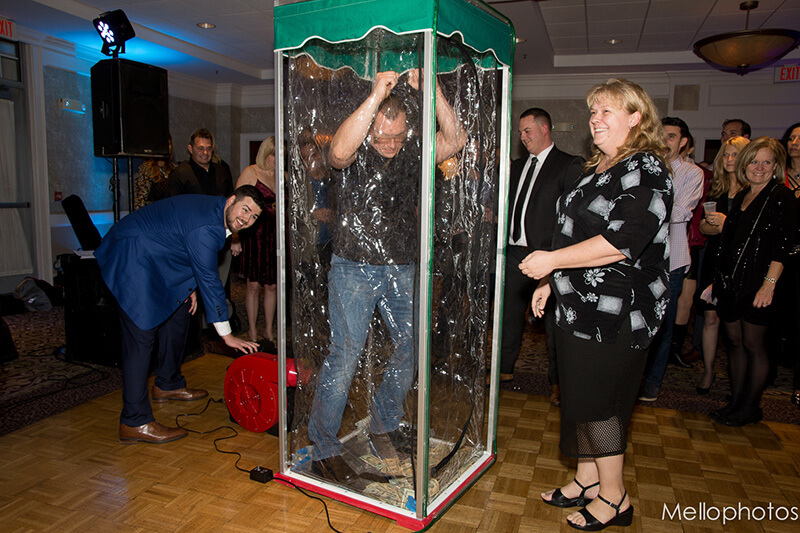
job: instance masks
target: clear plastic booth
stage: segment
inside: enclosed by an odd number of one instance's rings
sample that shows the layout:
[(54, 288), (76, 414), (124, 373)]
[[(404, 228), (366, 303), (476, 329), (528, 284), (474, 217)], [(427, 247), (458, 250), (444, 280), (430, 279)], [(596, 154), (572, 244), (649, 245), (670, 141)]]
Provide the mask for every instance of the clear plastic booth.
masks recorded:
[[(278, 327), (288, 333), (279, 347), (279, 407), (280, 468), (278, 479), (392, 519), (404, 527), (420, 529), (438, 518), (494, 463), (496, 451), (497, 386), (508, 170), (510, 100), (514, 34), (510, 21), (478, 0), (277, 0), (274, 7), (279, 286)], [(293, 358), (297, 374), (297, 387), (286, 392), (286, 358)]]

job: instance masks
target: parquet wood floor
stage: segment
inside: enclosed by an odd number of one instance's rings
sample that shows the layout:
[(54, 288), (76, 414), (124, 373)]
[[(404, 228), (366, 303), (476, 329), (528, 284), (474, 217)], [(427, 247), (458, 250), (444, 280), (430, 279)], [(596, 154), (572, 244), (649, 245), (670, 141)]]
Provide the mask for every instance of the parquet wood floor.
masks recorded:
[[(28, 531), (131, 532), (329, 532), (322, 504), (278, 483), (258, 484), (233, 467), (235, 457), (216, 453), (211, 443), (216, 435), (194, 435), (166, 445), (119, 445), (116, 438), (121, 395), (118, 391), (0, 438), (0, 531), (7, 533)], [(663, 516), (664, 509), (735, 506), (760, 513), (756, 508), (800, 509), (800, 427), (768, 422), (744, 428), (727, 428), (715, 425), (702, 415), (637, 406), (634, 414), (625, 470), (626, 484), (636, 509), (634, 523), (627, 531), (661, 532), (740, 531), (798, 531), (799, 519), (741, 519), (727, 522)], [(559, 409), (549, 406), (548, 398), (503, 391), (500, 398), (497, 463), (429, 530), (433, 532), (532, 532), (573, 531), (564, 523), (568, 511), (541, 504), (538, 493), (568, 482), (574, 470), (558, 450)], [(237, 438), (220, 443), (220, 448), (242, 452), (241, 466), (246, 469), (259, 465), (276, 470), (278, 445), (275, 437), (241, 431)], [(393, 522), (327, 499), (333, 525), (343, 532), (407, 532)], [(222, 398), (224, 372), (231, 359), (210, 354), (183, 365), (190, 386), (208, 388), (214, 398)], [(212, 404), (202, 417), (183, 419), (189, 428), (204, 430), (230, 423), (224, 405)], [(199, 411), (205, 405), (172, 403), (155, 406), (157, 420), (171, 423), (178, 412)]]

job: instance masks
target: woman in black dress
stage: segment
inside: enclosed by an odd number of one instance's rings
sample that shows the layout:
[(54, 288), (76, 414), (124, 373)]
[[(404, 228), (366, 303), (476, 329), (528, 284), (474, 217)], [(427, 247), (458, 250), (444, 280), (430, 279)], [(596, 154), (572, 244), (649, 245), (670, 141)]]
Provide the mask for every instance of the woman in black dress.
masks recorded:
[(713, 294), (717, 301), (718, 312), (731, 345), (729, 352), (729, 372), (731, 388), (731, 400), (727, 405), (709, 415), (716, 422), (730, 426), (740, 426), (761, 421), (760, 399), (767, 382), (770, 367), (766, 342), (767, 327), (773, 318), (775, 285), (782, 273), (793, 246), (796, 229), (796, 210), (794, 194), (783, 184), (786, 154), (783, 147), (775, 138), (759, 137), (748, 144), (737, 158), (736, 173), (746, 178), (750, 186), (735, 197), (721, 235), (717, 265), (713, 285)]
[(634, 512), (623, 483), (623, 463), (628, 425), (647, 358), (647, 349), (660, 326), (668, 301), (668, 230), (673, 196), (662, 126), (651, 99), (640, 86), (627, 80), (611, 79), (589, 90), (590, 126), (594, 151), (574, 189), (559, 199), (552, 252), (535, 251), (519, 265), (523, 273), (541, 281), (531, 300), (534, 314), (540, 317), (551, 292), (556, 296), (556, 343), (562, 400), (560, 449), (565, 455), (579, 459), (574, 482), (542, 494), (545, 503), (559, 507), (587, 506), (567, 517), (568, 524), (576, 529), (597, 531), (611, 525), (630, 526)]
[[(739, 153), (751, 141), (744, 137), (739, 136), (730, 138), (723, 143), (714, 161), (712, 182), (707, 197), (707, 204), (712, 201), (715, 205), (715, 209), (705, 209), (704, 217), (700, 224), (700, 232), (707, 237), (700, 276), (700, 288), (707, 287), (712, 283), (717, 257), (720, 235), (734, 198), (738, 192), (749, 186), (745, 178), (738, 178), (736, 171), (736, 163)], [(720, 322), (715, 305), (700, 299), (704, 315), (702, 339), (704, 374), (697, 388), (697, 393), (701, 395), (708, 394), (715, 378), (714, 365), (718, 342)]]
[(241, 274), (247, 279), (246, 302), (245, 300), (248, 322), (248, 336), (251, 341), (257, 341), (257, 320), (259, 312), (259, 297), (262, 286), (264, 290), (263, 305), (265, 316), (265, 339), (274, 345), (276, 339), (274, 333), (274, 323), (277, 299), (277, 270), (275, 192), (276, 185), (275, 176), (275, 152), (274, 135), (263, 141), (256, 156), (256, 164), (246, 167), (238, 179), (236, 186), (253, 185), (261, 192), (268, 207), (263, 211), (256, 225), (240, 235), (240, 243), (232, 243), (231, 248), (234, 255), (241, 253)]

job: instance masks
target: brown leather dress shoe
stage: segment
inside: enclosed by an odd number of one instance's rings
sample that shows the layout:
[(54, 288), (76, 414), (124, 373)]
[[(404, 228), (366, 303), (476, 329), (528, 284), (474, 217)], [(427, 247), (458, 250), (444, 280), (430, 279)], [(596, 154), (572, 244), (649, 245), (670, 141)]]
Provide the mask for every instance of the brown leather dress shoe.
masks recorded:
[(133, 444), (140, 442), (159, 444), (173, 441), (185, 437), (189, 432), (185, 429), (165, 426), (156, 421), (136, 427), (128, 426), (124, 424), (120, 424), (119, 433), (119, 442), (122, 444)]
[(191, 401), (201, 399), (208, 396), (208, 391), (203, 389), (196, 389), (184, 388), (168, 391), (163, 391), (154, 385), (152, 391), (152, 401), (155, 403), (162, 403), (170, 400), (185, 401)]
[(550, 404), (557, 407), (561, 405), (560, 396), (560, 386), (557, 384), (551, 386), (551, 391), (550, 400)]

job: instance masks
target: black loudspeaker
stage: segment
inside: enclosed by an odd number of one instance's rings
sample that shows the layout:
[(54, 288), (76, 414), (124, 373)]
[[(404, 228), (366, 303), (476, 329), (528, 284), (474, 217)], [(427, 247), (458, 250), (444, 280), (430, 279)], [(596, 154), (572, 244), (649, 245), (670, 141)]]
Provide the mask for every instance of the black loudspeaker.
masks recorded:
[(121, 157), (169, 157), (169, 127), (167, 71), (158, 67), (119, 58), (100, 61), (91, 68), (92, 108), (95, 156)]
[(65, 315), (66, 357), (67, 361), (80, 361), (115, 367), (121, 364), (121, 334), (116, 301), (102, 279), (97, 261), (93, 258), (83, 258), (74, 254), (64, 254), (59, 257), (63, 274), (65, 297)]

